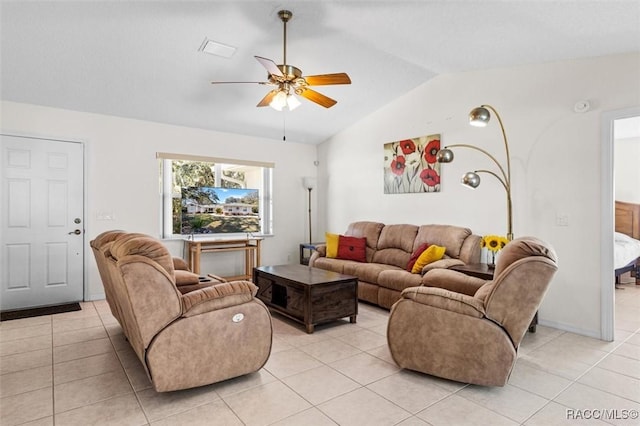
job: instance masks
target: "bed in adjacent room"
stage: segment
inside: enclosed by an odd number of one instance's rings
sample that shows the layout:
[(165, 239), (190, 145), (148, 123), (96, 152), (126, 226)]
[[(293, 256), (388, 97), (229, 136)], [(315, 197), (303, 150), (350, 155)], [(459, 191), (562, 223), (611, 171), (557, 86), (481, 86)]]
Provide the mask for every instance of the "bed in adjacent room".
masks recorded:
[(635, 275), (636, 285), (640, 285), (640, 204), (615, 201), (615, 236), (614, 257), (615, 279), (617, 285), (621, 275), (630, 272)]

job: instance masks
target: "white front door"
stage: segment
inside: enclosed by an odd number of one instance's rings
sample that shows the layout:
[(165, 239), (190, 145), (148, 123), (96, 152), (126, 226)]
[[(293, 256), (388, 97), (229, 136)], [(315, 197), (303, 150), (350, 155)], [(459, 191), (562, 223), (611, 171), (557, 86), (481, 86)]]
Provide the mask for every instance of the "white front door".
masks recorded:
[(0, 219), (1, 262), (0, 277), (1, 282), (0, 307), (2, 311), (75, 302), (83, 300), (84, 225), (83, 196), (83, 145), (79, 143), (24, 137), (1, 135), (0, 161), (2, 172)]

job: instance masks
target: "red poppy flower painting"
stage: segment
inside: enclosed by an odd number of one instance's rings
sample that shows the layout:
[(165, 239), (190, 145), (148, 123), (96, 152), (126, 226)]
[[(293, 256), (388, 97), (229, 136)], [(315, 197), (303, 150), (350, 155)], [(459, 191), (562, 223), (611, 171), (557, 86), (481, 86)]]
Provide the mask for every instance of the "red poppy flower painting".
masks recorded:
[(384, 144), (384, 188), (385, 194), (436, 192), (440, 192), (440, 165), (436, 159), (436, 155), (440, 148), (440, 134), (411, 138)]

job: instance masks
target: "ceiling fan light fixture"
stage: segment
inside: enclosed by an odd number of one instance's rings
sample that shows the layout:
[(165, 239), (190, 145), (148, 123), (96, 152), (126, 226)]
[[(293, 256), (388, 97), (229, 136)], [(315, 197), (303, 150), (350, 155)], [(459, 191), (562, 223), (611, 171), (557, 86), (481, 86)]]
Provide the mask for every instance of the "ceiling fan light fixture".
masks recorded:
[(280, 90), (273, 98), (268, 105), (277, 111), (283, 111), (285, 108), (291, 111), (295, 109), (302, 103), (293, 95), (284, 90)]
[(283, 109), (287, 104), (287, 95), (284, 91), (279, 91), (273, 98), (269, 104), (269, 106), (278, 111), (282, 111)]
[(287, 105), (289, 110), (292, 111), (301, 105), (301, 103), (297, 98), (297, 97), (293, 95), (289, 95), (287, 98)]

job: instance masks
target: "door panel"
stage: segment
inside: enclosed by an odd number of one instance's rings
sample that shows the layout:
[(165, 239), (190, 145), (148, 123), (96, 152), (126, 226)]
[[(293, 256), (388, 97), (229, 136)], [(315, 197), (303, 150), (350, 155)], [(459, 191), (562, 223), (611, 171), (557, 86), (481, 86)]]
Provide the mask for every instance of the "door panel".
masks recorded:
[[(79, 143), (2, 135), (0, 157), (2, 168), (2, 207), (0, 211), (0, 233), (2, 245), (1, 280), (1, 310), (7, 310), (67, 303), (83, 300), (84, 254), (83, 146)], [(74, 233), (77, 228), (83, 231), (78, 235)], [(80, 220), (80, 224), (75, 223), (76, 218)]]

